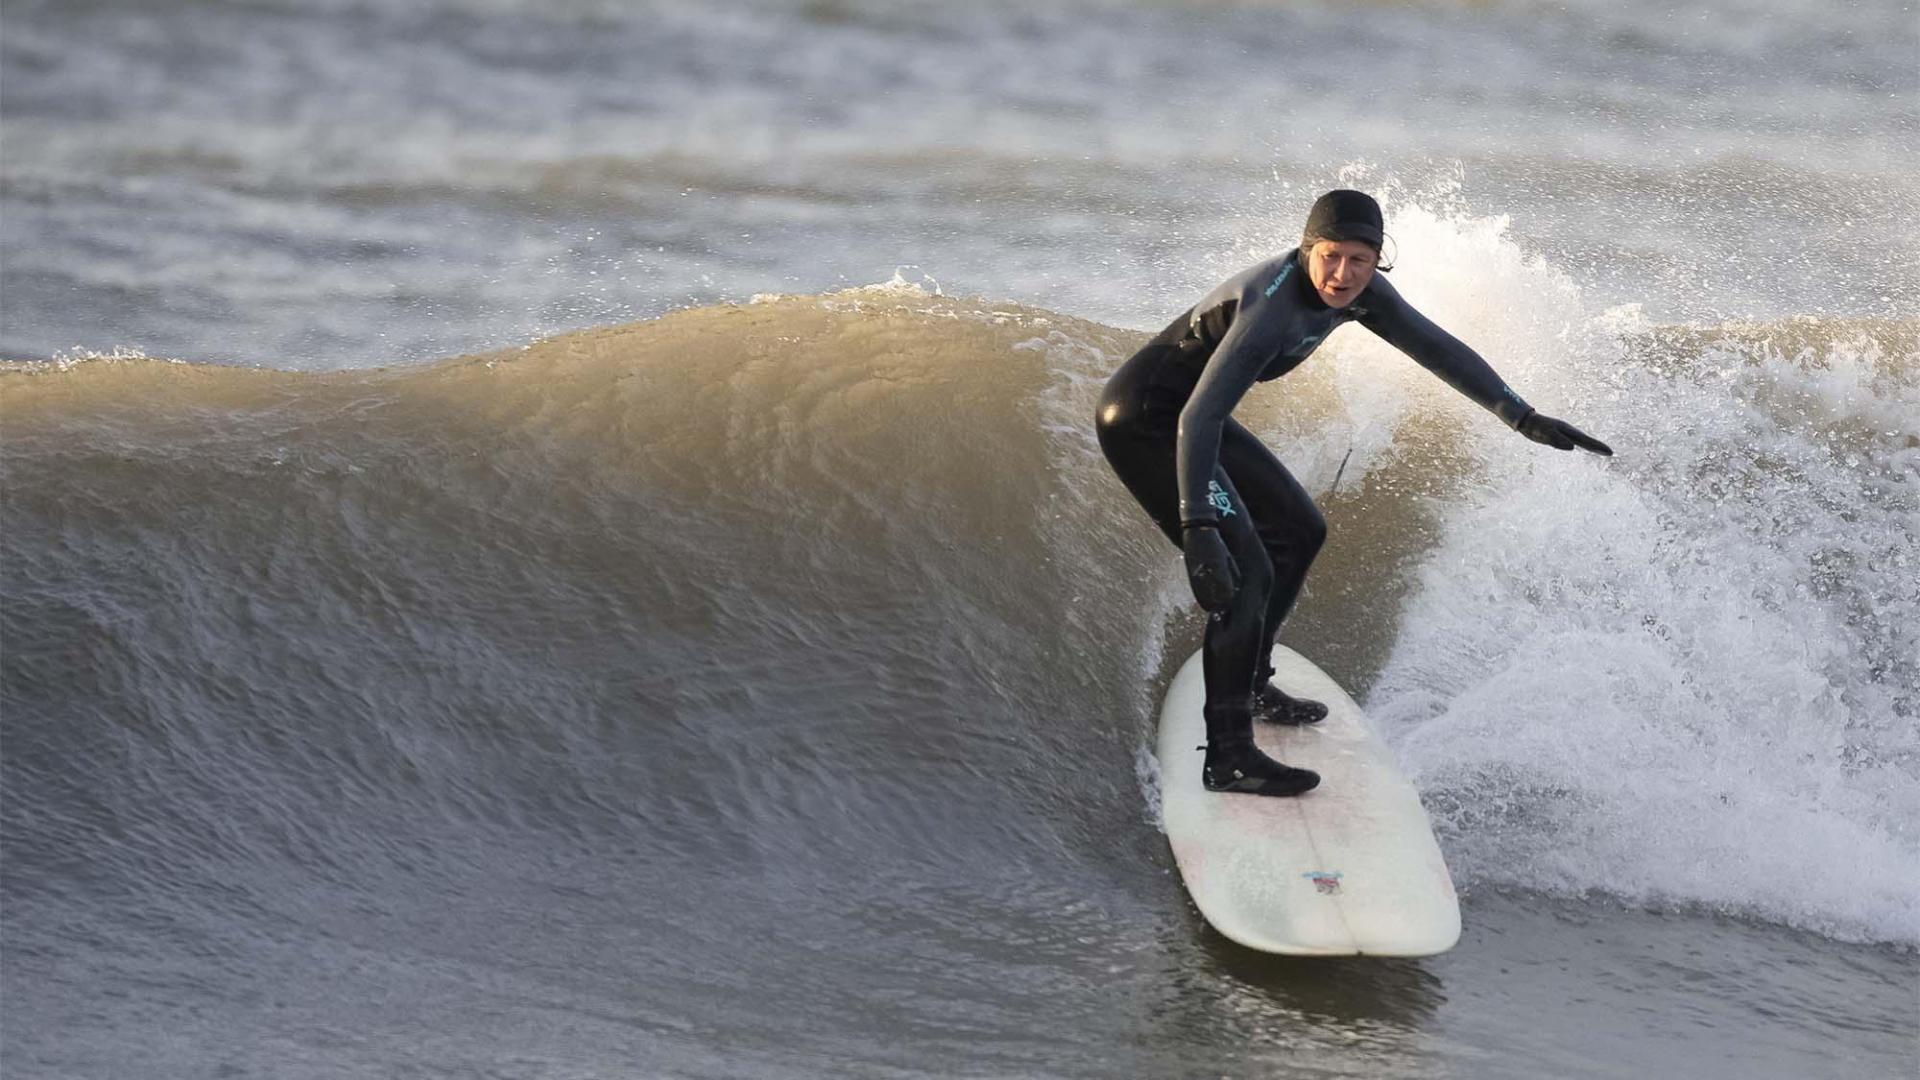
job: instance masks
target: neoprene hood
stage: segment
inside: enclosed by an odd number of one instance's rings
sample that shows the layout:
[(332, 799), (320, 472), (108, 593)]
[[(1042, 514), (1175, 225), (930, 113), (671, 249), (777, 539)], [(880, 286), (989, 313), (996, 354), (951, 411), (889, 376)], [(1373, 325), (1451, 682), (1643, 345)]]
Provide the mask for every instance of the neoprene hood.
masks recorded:
[(1355, 190), (1337, 189), (1322, 195), (1311, 208), (1303, 235), (1303, 247), (1317, 240), (1354, 240), (1366, 243), (1378, 250), (1383, 245), (1383, 216), (1378, 204), (1371, 196)]

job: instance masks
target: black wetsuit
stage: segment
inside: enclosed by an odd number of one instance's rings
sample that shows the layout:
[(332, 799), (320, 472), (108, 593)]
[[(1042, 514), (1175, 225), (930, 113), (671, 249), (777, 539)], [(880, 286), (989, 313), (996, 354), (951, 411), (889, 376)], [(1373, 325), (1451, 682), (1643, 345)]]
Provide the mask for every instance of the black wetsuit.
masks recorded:
[(1176, 547), (1182, 545), (1182, 524), (1215, 523), (1242, 576), (1230, 608), (1211, 617), (1206, 630), (1203, 663), (1209, 704), (1245, 699), (1272, 674), (1267, 665), (1273, 642), (1325, 537), (1326, 523), (1308, 494), (1260, 440), (1230, 416), (1252, 384), (1277, 378), (1302, 363), (1337, 325), (1355, 320), (1515, 427), (1531, 410), (1479, 355), (1414, 310), (1378, 272), (1351, 305), (1335, 310), (1320, 300), (1295, 249), (1226, 280), (1115, 371), (1099, 402), (1095, 424), (1104, 455), (1132, 494)]

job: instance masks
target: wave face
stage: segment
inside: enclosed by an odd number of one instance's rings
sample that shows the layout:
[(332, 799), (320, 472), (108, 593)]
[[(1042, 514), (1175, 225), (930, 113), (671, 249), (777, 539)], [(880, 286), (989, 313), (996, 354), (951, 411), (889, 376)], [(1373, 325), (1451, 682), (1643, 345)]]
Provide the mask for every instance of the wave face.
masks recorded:
[[(10, 883), (69, 889), (70, 850), (104, 842), (141, 866), (94, 862), (85, 877), (280, 867), (391, 857), (466, 826), (625, 831), (644, 821), (666, 856), (703, 837), (739, 859), (807, 849), (785, 872), (832, 875), (929, 850), (1004, 859), (1010, 833), (1037, 859), (1082, 835), (1100, 807), (1137, 798), (1128, 764), (1151, 721), (1168, 627), (1182, 656), (1194, 637), (1173, 562), (1099, 461), (1084, 423), (1101, 378), (1139, 337), (1061, 316), (892, 288), (702, 310), (417, 369), (311, 375), (123, 360), (15, 368), (6, 378), (6, 608)], [(1915, 713), (1920, 704), (1915, 557), (1920, 400), (1912, 324), (1777, 324), (1682, 332), (1636, 326), (1629, 311), (1576, 318), (1573, 338), (1545, 317), (1578, 295), (1490, 232), (1481, 237), (1497, 285), (1539, 297), (1530, 313), (1448, 295), (1443, 280), (1402, 282), (1503, 347), (1508, 375), (1534, 399), (1614, 441), (1613, 462), (1540, 452), (1479, 417), (1381, 344), (1353, 331), (1249, 415), (1329, 507), (1334, 537), (1288, 637), (1361, 689), (1428, 794), (1464, 882), (1711, 906), (1850, 938), (1915, 940)], [(1427, 230), (1457, 246), (1474, 237), (1435, 218)]]
[[(726, 833), (731, 857), (807, 847), (827, 874), (836, 861), (999, 841), (1007, 792), (1052, 790), (1059, 761), (1084, 760), (1145, 704), (1149, 673), (1136, 658), (1150, 617), (1128, 585), (1159, 570), (1159, 555), (1136, 530), (1090, 528), (1089, 464), (1060, 458), (1041, 424), (1064, 389), (1049, 334), (1101, 363), (1130, 336), (1063, 318), (938, 301), (910, 310), (881, 295), (703, 310), (421, 369), (323, 376), (109, 360), (8, 375), (7, 699), (22, 724), (6, 766), (23, 795), (82, 832), (117, 831), (123, 818), (157, 819), (200, 860), (338, 851), (308, 832), (336, 819), (622, 830), (650, 820), (669, 851), (704, 827)], [(58, 793), (78, 738), (124, 773), (81, 813)], [(233, 800), (288, 852), (235, 852), (219, 839)], [(36, 827), (16, 879), (60, 879)]]
[[(620, 1016), (601, 1048), (656, 1033), (634, 1060), (679, 1075), (711, 1068), (689, 1023), (727, 1029), (731, 1063), (837, 1059), (847, 1023), (894, 1005), (902, 980), (946, 1004), (907, 1045), (856, 1052), (906, 1069), (924, 1048), (994, 1031), (1038, 1061), (1027, 1019), (1089, 960), (1064, 953), (1001, 986), (1001, 953), (1179, 919), (1178, 886), (1151, 869), (1115, 893), (1116, 866), (1152, 866), (1152, 829), (1126, 830), (1117, 865), (1113, 822), (1141, 822), (1132, 757), (1151, 698), (1165, 553), (1105, 490), (1077, 432), (1088, 424), (1094, 375), (1140, 338), (1064, 317), (881, 291), (702, 310), (419, 369), (311, 375), (121, 359), (15, 367), (4, 378), (4, 547), (5, 885), (14, 947), (29, 955), (86, 955), (84, 986), (151, 977), (138, 958), (189, 941), (164, 976), (248, 997), (323, 995), (344, 1029), (392, 1022), (377, 1010), (352, 1016), (367, 987), (443, 1000), (451, 974), (527, 1002), (570, 1000), (575, 1023)], [(37, 996), (18, 993), (21, 1028), (62, 1030)], [(1121, 1045), (1132, 1020), (1089, 1013), (1070, 1020)]]
[[(726, 1030), (732, 1066), (845, 1056), (911, 1073), (929, 1045), (1027, 1070), (1059, 1051), (1030, 1022), (1038, 1014), (1100, 1052), (1089, 1070), (1154, 1070), (1236, 1032), (1261, 1052), (1266, 1011), (1208, 1008), (1209, 1027), (1135, 1043), (1140, 1013), (1112, 1009), (1114, 991), (1152, 1000), (1164, 951), (1194, 935), (1150, 827), (1156, 794), (1144, 754), (1164, 680), (1198, 639), (1175, 558), (1099, 461), (1088, 424), (1100, 381), (1143, 337), (1044, 311), (936, 296), (902, 285), (703, 309), (422, 367), (319, 375), (108, 358), (0, 372), (6, 529), (0, 531), (5, 889), (15, 956), (83, 955), (75, 982), (176, 979), (266, 1006), (288, 970), (352, 1025), (391, 1022), (364, 989), (432, 997), (457, 980), (650, 1033), (635, 1060), (677, 1076), (715, 1067), (697, 1048)], [(1499, 342), (1499, 365), (1534, 401), (1614, 442), (1612, 462), (1534, 448), (1356, 330), (1241, 410), (1325, 504), (1333, 537), (1286, 638), (1360, 691), (1426, 794), (1460, 882), (1485, 905), (1511, 889), (1664, 910), (1701, 908), (1859, 942), (1916, 942), (1916, 706), (1920, 699), (1915, 325), (1790, 322), (1686, 332), (1643, 326), (1630, 310), (1582, 314), (1577, 291), (1487, 226), (1404, 214), (1402, 286), (1470, 340)], [(1415, 273), (1421, 247), (1441, 242), (1482, 256), (1495, 296)], [(940, 1008), (907, 1012), (914, 1038), (888, 1051), (848, 1017), (896, 1014), (902, 985)], [(1385, 1049), (1366, 1067), (1417, 1076), (1425, 1059)], [(1339, 1025), (1300, 1039), (1332, 1055), (1351, 1035)], [(54, 1005), (13, 993), (24, 1031)]]

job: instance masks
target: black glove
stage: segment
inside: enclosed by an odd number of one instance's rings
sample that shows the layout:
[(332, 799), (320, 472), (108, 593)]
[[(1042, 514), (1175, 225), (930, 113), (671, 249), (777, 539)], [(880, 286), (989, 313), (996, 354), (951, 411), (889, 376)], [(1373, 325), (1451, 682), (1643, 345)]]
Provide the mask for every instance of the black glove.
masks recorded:
[(1517, 430), (1528, 439), (1561, 450), (1570, 450), (1578, 447), (1603, 456), (1612, 456), (1613, 452), (1606, 444), (1587, 435), (1568, 423), (1534, 411), (1527, 414), (1517, 426)]
[(1183, 545), (1186, 566), (1194, 595), (1201, 607), (1210, 613), (1223, 612), (1229, 607), (1240, 584), (1240, 574), (1229, 551), (1216, 526), (1211, 523), (1191, 523), (1183, 526)]

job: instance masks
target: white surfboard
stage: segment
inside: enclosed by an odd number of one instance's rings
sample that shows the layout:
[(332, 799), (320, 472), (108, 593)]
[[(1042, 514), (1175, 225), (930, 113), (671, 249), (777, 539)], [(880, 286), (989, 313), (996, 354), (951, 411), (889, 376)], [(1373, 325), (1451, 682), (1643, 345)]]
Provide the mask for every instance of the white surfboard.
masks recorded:
[(1209, 792), (1202, 786), (1204, 681), (1198, 653), (1181, 668), (1168, 691), (1161, 717), (1158, 747), (1163, 824), (1187, 889), (1205, 918), (1226, 937), (1252, 949), (1290, 955), (1424, 956), (1444, 952), (1457, 942), (1462, 927), (1455, 889), (1416, 789), (1397, 769), (1388, 750), (1346, 691), (1306, 659), (1283, 646), (1274, 649), (1275, 682), (1291, 695), (1325, 702), (1331, 714), (1317, 726), (1289, 727), (1255, 722), (1255, 741), (1270, 757), (1321, 773), (1320, 787), (1292, 798)]

